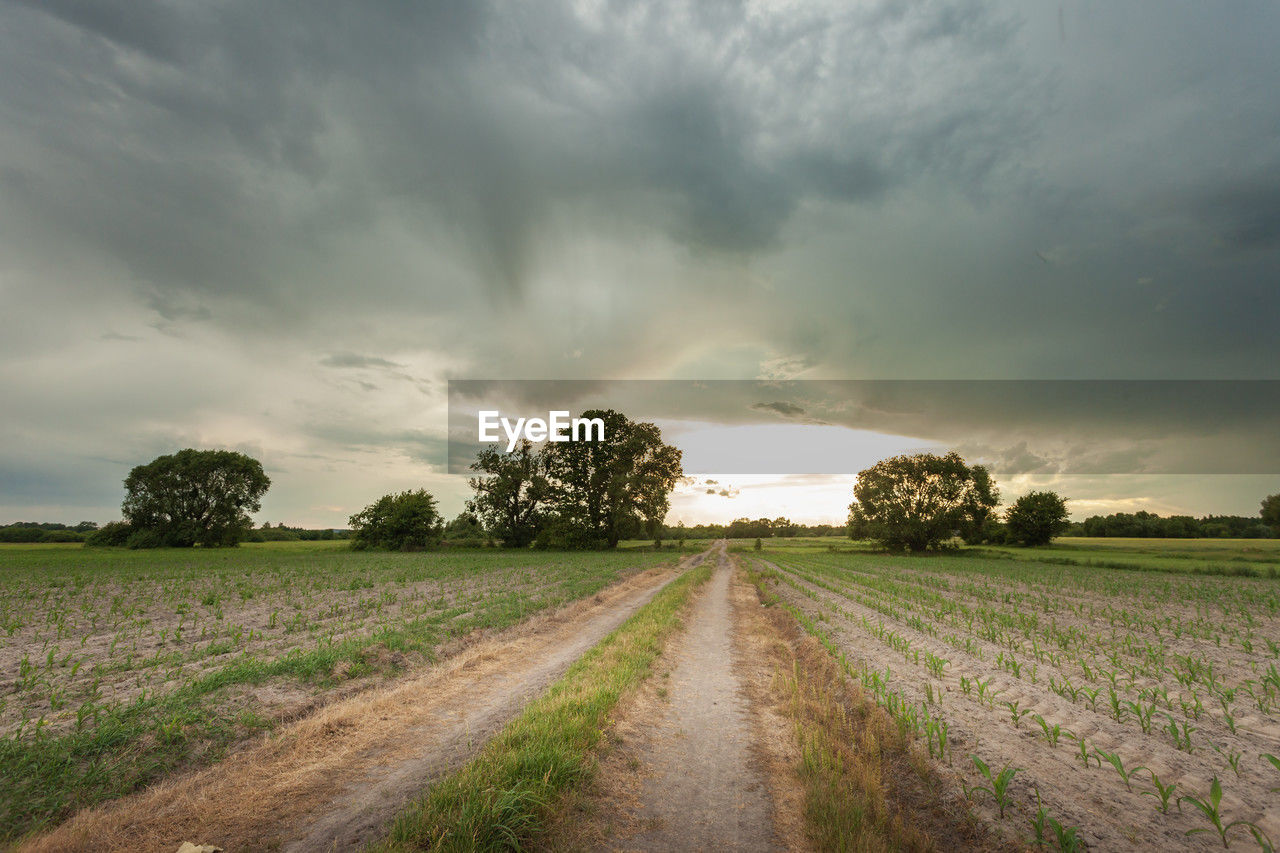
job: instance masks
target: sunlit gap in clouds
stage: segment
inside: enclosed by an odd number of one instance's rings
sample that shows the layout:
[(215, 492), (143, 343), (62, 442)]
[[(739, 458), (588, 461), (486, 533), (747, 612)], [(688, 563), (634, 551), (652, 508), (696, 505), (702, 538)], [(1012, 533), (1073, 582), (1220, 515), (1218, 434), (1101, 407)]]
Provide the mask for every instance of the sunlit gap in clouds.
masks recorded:
[[(887, 457), (905, 453), (946, 451), (942, 445), (917, 438), (815, 423), (728, 425), (682, 420), (658, 420), (665, 439), (683, 451), (684, 470), (689, 477), (674, 493), (668, 523), (723, 523), (733, 518), (785, 517), (804, 524), (843, 524), (855, 473)], [(757, 460), (755, 471), (743, 471), (743, 460)]]
[[(921, 438), (887, 434), (827, 424), (809, 423), (725, 425), (698, 421), (658, 420), (664, 439), (682, 450), (684, 471), (688, 474), (736, 472), (740, 474), (783, 473), (795, 474), (840, 472), (854, 474), (887, 457), (906, 453), (945, 452), (948, 448)], [(750, 468), (744, 468), (744, 460), (750, 460)]]

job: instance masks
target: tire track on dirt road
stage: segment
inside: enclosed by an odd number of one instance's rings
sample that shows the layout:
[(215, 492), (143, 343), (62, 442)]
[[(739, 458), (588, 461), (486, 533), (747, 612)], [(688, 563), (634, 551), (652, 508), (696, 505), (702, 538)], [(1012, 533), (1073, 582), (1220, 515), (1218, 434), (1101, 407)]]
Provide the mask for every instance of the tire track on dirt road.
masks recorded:
[(396, 814), (435, 779), (461, 766), (528, 703), (562, 675), (572, 663), (629, 618), (681, 572), (702, 563), (710, 551), (683, 560), (677, 570), (656, 568), (636, 575), (597, 594), (483, 640), (441, 664), (397, 684), (340, 701), (212, 767), (83, 812), (45, 836), (29, 841), (19, 849), (32, 851), (173, 850), (186, 840), (229, 849), (347, 850), (381, 837)]
[(715, 546), (716, 569), (687, 615), (685, 632), (669, 650), (673, 664), (666, 688), (669, 702), (637, 753), (644, 781), (626, 822), (640, 831), (611, 841), (605, 846), (628, 850), (766, 850), (783, 848), (775, 835), (768, 781), (751, 752), (755, 738), (748, 696), (734, 662), (734, 617), (729, 595), (733, 569), (722, 541)]

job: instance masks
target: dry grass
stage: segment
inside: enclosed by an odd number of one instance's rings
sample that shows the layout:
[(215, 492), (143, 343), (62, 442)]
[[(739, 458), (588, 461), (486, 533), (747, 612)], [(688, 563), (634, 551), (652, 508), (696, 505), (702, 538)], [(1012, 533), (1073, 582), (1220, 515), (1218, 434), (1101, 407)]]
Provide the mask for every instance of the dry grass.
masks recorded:
[[(775, 640), (767, 645), (768, 661), (774, 674), (768, 686), (775, 704), (783, 709), (799, 755), (794, 767), (802, 784), (806, 834), (814, 847), (823, 850), (885, 851), (978, 850), (1018, 849), (993, 836), (972, 815), (961, 796), (936, 772), (921, 746), (904, 737), (892, 718), (850, 681), (820, 643), (803, 633), (793, 618), (779, 608), (757, 605), (754, 618)], [(768, 594), (761, 591), (760, 600), (769, 601)]]

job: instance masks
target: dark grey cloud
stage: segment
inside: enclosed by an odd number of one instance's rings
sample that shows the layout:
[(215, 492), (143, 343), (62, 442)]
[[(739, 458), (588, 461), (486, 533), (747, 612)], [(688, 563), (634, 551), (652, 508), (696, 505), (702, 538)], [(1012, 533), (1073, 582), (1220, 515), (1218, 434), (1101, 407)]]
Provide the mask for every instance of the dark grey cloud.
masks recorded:
[(786, 418), (791, 418), (802, 417), (806, 415), (806, 410), (802, 407), (792, 403), (784, 401), (774, 401), (772, 402), (759, 402), (751, 404), (750, 408), (757, 411), (767, 412), (771, 412)]
[[(711, 457), (686, 457), (687, 467), (700, 473), (855, 473), (853, 451), (884, 444), (877, 438), (856, 439), (849, 430), (914, 440), (921, 450), (954, 449), (1003, 475), (1052, 474), (1229, 474), (1280, 473), (1280, 380), (1153, 380), (839, 380), (599, 381), (546, 380), (523, 382), (450, 382), (450, 450), (458, 460), (474, 456), (476, 411), (494, 408), (509, 417), (539, 415), (552, 409), (610, 408), (681, 431), (691, 424), (725, 427)], [(786, 394), (786, 399), (760, 403), (758, 396), (767, 390)], [(775, 426), (816, 428), (806, 433), (770, 431)]]
[(322, 358), (320, 362), (323, 366), (335, 368), (386, 368), (397, 369), (404, 366), (380, 357), (363, 355), (347, 352), (341, 353), (333, 353)]
[[(1276, 6), (1255, 3), (1233, 9), (1141, 2), (1112, 6), (886, 0), (779, 8), (743, 3), (295, 3), (32, 0), (0, 5), (0, 393), (20, 403), (0, 415), (0, 433), (38, 470), (76, 442), (116, 444), (127, 457), (174, 437), (232, 444), (245, 432), (301, 474), (357, 445), (386, 460), (426, 459), (445, 430), (440, 382), (449, 377), (1273, 378), (1280, 359), (1280, 154)], [(969, 425), (955, 435), (1029, 472), (1048, 470), (1074, 451), (1027, 447)], [(356, 443), (313, 429), (322, 412), (379, 417), (385, 429)], [(851, 420), (780, 392), (800, 419)]]

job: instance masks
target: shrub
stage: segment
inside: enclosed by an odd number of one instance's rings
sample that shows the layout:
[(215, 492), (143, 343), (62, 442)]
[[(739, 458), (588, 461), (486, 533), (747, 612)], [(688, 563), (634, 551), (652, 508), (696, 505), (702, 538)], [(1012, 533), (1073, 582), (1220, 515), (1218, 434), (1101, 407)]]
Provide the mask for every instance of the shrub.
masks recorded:
[(105, 546), (120, 547), (125, 546), (133, 530), (131, 525), (123, 521), (115, 521), (107, 524), (87, 536), (84, 545), (92, 547), (101, 547)]
[(125, 545), (130, 549), (147, 549), (163, 547), (167, 544), (160, 532), (152, 528), (134, 529), (126, 539)]
[(352, 547), (356, 549), (379, 548), (383, 549), (409, 551), (435, 547), (442, 540), (441, 520), (434, 497), (424, 490), (418, 490), (386, 495), (349, 519), (353, 530)]

